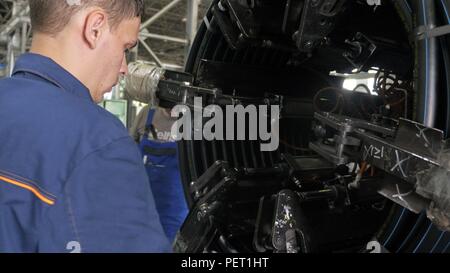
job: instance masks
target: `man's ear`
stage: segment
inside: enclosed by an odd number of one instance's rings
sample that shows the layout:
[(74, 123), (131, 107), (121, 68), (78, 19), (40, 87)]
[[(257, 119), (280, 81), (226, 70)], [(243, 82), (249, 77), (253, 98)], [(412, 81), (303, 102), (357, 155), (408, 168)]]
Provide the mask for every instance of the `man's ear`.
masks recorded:
[(84, 33), (84, 38), (87, 43), (91, 49), (96, 49), (99, 40), (103, 34), (105, 30), (108, 27), (107, 16), (105, 12), (101, 10), (94, 10), (87, 15), (85, 20)]

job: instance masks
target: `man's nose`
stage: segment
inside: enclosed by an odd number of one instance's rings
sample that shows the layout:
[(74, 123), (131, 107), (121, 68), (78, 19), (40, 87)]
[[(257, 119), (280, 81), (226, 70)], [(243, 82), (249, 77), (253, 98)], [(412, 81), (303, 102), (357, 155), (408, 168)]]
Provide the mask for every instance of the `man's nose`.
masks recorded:
[(127, 75), (129, 71), (128, 72), (128, 67), (126, 58), (125, 53), (124, 55), (121, 66), (120, 70), (120, 74), (125, 76), (126, 75)]

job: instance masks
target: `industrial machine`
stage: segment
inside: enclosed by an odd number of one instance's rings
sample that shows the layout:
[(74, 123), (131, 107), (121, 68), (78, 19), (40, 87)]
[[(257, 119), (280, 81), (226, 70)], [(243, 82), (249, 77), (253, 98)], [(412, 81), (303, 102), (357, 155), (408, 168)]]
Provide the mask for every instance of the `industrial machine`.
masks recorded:
[[(406, 0), (393, 1), (339, 0), (215, 0), (206, 16), (191, 50), (185, 73), (166, 71), (154, 85), (156, 97), (165, 108), (182, 104), (195, 110), (195, 97), (202, 97), (202, 107), (213, 104), (219, 107), (256, 105), (279, 106), (279, 117), (261, 111), (257, 113), (279, 121), (278, 150), (261, 152), (260, 147), (264, 140), (183, 140), (179, 142), (180, 163), (185, 191), (191, 210), (175, 241), (175, 251), (184, 252), (268, 253), (353, 252), (415, 252), (438, 253), (450, 251), (450, 170), (447, 142), (450, 130), (450, 64), (449, 47), (450, 1)], [(372, 84), (359, 84), (351, 91), (342, 87), (348, 79), (371, 79)], [(200, 120), (204, 125), (211, 117)]]

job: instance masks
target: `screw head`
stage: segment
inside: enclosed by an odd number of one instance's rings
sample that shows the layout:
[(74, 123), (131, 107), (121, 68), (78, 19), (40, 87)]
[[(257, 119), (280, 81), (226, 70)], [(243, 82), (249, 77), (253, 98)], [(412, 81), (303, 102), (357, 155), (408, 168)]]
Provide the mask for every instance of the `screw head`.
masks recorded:
[(306, 43), (305, 41), (304, 47), (308, 49), (312, 48), (314, 43), (312, 42), (314, 41), (307, 41)]

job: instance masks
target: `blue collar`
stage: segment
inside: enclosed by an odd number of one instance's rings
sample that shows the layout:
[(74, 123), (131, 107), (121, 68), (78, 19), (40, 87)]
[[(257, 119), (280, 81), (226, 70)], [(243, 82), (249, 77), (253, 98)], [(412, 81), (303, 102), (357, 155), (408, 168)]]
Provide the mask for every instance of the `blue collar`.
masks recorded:
[(80, 97), (93, 101), (88, 88), (66, 70), (51, 59), (42, 55), (31, 53), (25, 53), (17, 61), (12, 75), (14, 75), (21, 72), (30, 73), (43, 79), (59, 87), (68, 92)]

